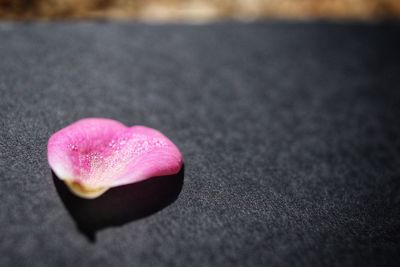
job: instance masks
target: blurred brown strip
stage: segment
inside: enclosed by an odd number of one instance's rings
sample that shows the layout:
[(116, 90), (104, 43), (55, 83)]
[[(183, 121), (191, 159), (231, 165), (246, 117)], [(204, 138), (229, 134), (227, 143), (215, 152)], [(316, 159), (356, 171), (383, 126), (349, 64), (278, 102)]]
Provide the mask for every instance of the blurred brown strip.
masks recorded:
[(400, 17), (400, 0), (213, 0), (193, 0), (189, 1), (179, 0), (53, 0), (0, 0), (0, 19), (14, 20), (37, 19), (77, 19), (94, 18), (117, 19), (134, 19), (156, 21), (205, 21), (230, 18), (249, 20), (267, 17), (294, 18), (342, 18), (355, 19), (396, 18)]

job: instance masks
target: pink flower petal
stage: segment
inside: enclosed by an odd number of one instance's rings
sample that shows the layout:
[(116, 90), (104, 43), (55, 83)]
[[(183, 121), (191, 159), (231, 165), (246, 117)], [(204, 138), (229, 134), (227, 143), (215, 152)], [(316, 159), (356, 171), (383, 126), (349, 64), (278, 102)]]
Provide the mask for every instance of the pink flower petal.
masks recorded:
[(112, 187), (133, 183), (156, 176), (172, 175), (179, 172), (183, 163), (182, 156), (178, 148), (165, 136), (157, 130), (142, 126), (127, 127), (119, 122), (110, 119), (93, 118), (80, 120), (62, 129), (51, 136), (48, 142), (48, 158), (49, 164), (57, 177), (63, 180), (76, 195), (86, 198), (94, 198), (100, 195)]

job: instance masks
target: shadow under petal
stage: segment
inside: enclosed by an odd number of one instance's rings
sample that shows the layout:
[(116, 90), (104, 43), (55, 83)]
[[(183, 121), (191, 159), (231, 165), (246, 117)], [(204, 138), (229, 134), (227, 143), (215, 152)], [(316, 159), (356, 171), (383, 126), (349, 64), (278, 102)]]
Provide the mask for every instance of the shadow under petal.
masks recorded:
[(59, 178), (52, 171), (53, 181), (57, 191), (64, 205), (75, 221), (78, 228), (91, 242), (95, 242), (95, 236), (97, 231), (109, 227), (122, 225), (141, 218), (148, 216), (157, 212), (174, 202), (177, 198), (183, 186), (184, 170), (183, 166), (181, 171), (175, 175), (155, 177), (136, 183), (118, 187), (112, 188), (98, 198), (89, 200), (75, 196)]

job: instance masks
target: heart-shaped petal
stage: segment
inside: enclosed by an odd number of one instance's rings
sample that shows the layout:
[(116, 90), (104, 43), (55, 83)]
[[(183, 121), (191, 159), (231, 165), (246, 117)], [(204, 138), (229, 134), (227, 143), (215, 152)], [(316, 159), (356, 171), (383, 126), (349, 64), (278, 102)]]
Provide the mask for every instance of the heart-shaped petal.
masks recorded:
[(178, 148), (165, 136), (157, 130), (142, 126), (127, 127), (119, 122), (109, 119), (92, 118), (80, 120), (53, 134), (48, 141), (48, 160), (50, 166), (59, 179), (64, 181), (73, 193), (84, 198), (96, 198), (112, 187), (133, 183), (157, 176), (173, 175), (179, 172), (183, 163), (182, 156)]

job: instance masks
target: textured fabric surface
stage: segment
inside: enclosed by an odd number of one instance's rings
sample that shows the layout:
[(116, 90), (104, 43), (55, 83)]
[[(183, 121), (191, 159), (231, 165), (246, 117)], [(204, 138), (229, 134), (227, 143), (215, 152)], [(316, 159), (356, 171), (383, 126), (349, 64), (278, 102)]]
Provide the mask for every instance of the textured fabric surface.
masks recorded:
[[(0, 24), (0, 266), (355, 266), (398, 266), (400, 259), (400, 51), (400, 23), (350, 24), (268, 22), (255, 24), (173, 25), (164, 26), (129, 23), (81, 23)], [(107, 193), (97, 202), (84, 202), (69, 195), (53, 176), (47, 164), (46, 151), (47, 140), (52, 133), (83, 117), (110, 117), (128, 125), (141, 124), (161, 130), (182, 150), (185, 162), (184, 174), (168, 180), (164, 178)]]

